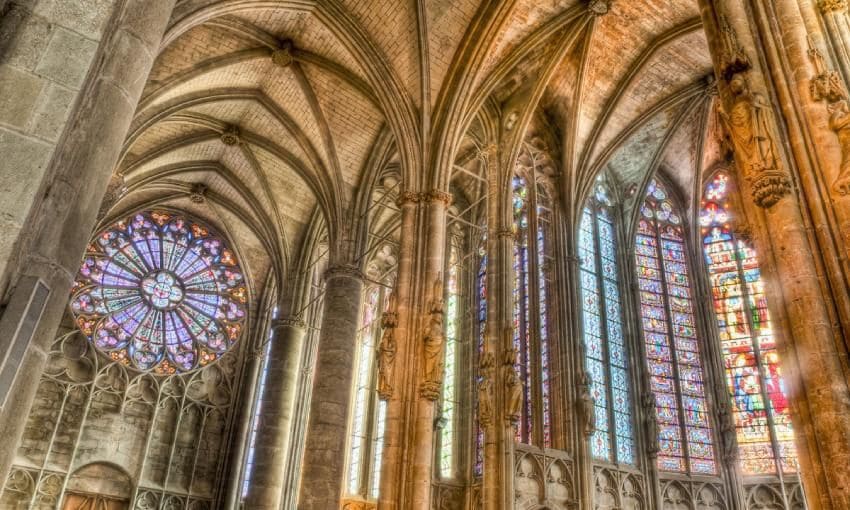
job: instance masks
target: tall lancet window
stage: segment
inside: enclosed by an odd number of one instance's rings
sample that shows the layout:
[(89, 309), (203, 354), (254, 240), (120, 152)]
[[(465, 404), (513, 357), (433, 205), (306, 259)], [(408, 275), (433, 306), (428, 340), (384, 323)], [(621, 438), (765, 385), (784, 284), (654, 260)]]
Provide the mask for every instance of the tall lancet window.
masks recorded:
[(636, 239), (636, 259), (643, 331), (651, 388), (655, 398), (659, 441), (658, 468), (662, 471), (698, 474), (713, 474), (717, 472), (711, 426), (706, 397), (703, 368), (696, 329), (689, 267), (682, 216), (665, 186), (654, 178), (649, 184), (641, 209)]
[(551, 212), (548, 196), (542, 186), (529, 183), (525, 176), (518, 175), (513, 178), (513, 217), (516, 236), (514, 246), (514, 266), (515, 282), (513, 292), (514, 308), (513, 312), (514, 346), (518, 354), (517, 365), (523, 388), (523, 401), (516, 439), (520, 443), (551, 447), (551, 362), (549, 306), (551, 235), (550, 236)]
[(732, 220), (729, 204), (729, 175), (719, 171), (704, 189), (700, 218), (704, 251), (708, 268), (726, 375), (726, 380), (731, 399), (731, 415), (736, 431), (741, 468), (745, 475), (775, 474), (780, 470), (787, 473), (796, 472), (798, 468), (786, 388), (782, 377), (762, 280), (756, 253), (749, 244), (737, 238), (730, 227)]
[(356, 383), (354, 391), (347, 464), (348, 468), (346, 489), (347, 495), (367, 499), (377, 499), (378, 493), (386, 410), (386, 402), (379, 399), (376, 387), (377, 379), (376, 352), (380, 336), (380, 314), (385, 308), (389, 290), (372, 287), (366, 290), (361, 316), (361, 321), (358, 337), (356, 357)]
[(596, 406), (596, 426), (591, 438), (591, 451), (594, 459), (609, 462), (633, 464), (635, 459), (627, 354), (623, 336), (622, 309), (619, 287), (619, 270), (617, 262), (617, 240), (613, 205), (607, 187), (601, 181), (586, 204), (582, 216), (579, 239), (580, 274), (583, 319), (583, 330), (586, 353), (586, 366), (592, 381), (590, 390)]
[(459, 398), (458, 378), (459, 342), (458, 334), (459, 330), (459, 301), (460, 297), (459, 286), (459, 280), (461, 271), (457, 245), (458, 239), (453, 239), (449, 251), (449, 259), (446, 288), (445, 347), (443, 388), (441, 404), (440, 455), (440, 474), (442, 478), (454, 478), (456, 474), (456, 462), (458, 445), (456, 444)]
[[(486, 252), (487, 239), (485, 234), (482, 238), (477, 252), (478, 269), (476, 277), (477, 321), (477, 348), (480, 359), (485, 347), (485, 338), (487, 318), (487, 250)], [(483, 476), (484, 436), (484, 431), (478, 422), (478, 412), (474, 413), (476, 427), (475, 448), (475, 455), (473, 467), (473, 476), (478, 477)], [(480, 383), (480, 376), (476, 383)], [(486, 226), (482, 229), (486, 232)]]

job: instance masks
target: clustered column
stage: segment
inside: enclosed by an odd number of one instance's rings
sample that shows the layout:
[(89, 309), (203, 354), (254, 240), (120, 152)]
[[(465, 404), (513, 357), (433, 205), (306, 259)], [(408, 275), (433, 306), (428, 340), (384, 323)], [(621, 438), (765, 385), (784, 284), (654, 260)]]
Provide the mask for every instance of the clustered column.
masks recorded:
[(345, 450), (350, 403), (350, 390), (354, 382), (354, 363), (359, 311), (362, 299), (363, 275), (353, 266), (337, 266), (329, 269), (326, 275), (323, 320), (319, 341), (319, 348), (315, 369), (315, 376), (304, 455), (301, 489), (298, 508), (302, 510), (325, 510), (337, 508), (341, 499), (345, 462)]
[(273, 338), (272, 336), (268, 362), (268, 374), (263, 394), (260, 403), (262, 409), (257, 430), (255, 454), (251, 482), (246, 500), (246, 508), (279, 510), (281, 504), (290, 439), (302, 350), (306, 329), (302, 319), (294, 317), (274, 320), (272, 324)]
[[(754, 231), (756, 244), (762, 254), (772, 296), (770, 301), (779, 339), (784, 343), (783, 363), (795, 403), (797, 439), (810, 508), (850, 508), (850, 472), (850, 396), (840, 361), (843, 354), (837, 350), (835, 338), (842, 333), (833, 327), (832, 301), (822, 284), (819, 255), (823, 250), (807, 232), (806, 213), (795, 185), (796, 177), (807, 169), (798, 167), (800, 159), (783, 149), (794, 144), (785, 144), (774, 115), (783, 111), (771, 102), (771, 90), (781, 90), (776, 81), (770, 82), (761, 70), (757, 50), (758, 30), (754, 29), (744, 3), (730, 0), (714, 1), (700, 0), (701, 10), (712, 50), (725, 128), (732, 142), (740, 182), (744, 184), (744, 207)], [(785, 119), (789, 126), (795, 119)]]

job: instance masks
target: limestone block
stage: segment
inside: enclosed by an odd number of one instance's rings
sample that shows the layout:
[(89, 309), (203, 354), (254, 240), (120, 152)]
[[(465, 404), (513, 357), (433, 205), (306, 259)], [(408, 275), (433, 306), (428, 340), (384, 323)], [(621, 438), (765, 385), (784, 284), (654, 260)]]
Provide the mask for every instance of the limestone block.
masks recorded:
[(47, 19), (54, 23), (92, 39), (99, 39), (102, 34), (116, 3), (116, 0), (52, 0), (38, 2), (38, 6), (34, 9), (34, 13)]
[(53, 141), (57, 141), (62, 131), (76, 97), (76, 92), (53, 83), (47, 85), (40, 99), (38, 108), (33, 114), (28, 131), (38, 137)]
[(23, 20), (23, 24), (11, 40), (10, 45), (4, 55), (5, 63), (26, 70), (33, 71), (37, 66), (53, 34), (54, 28), (48, 20), (35, 16), (28, 16)]
[(80, 35), (62, 28), (56, 28), (36, 70), (37, 73), (59, 83), (75, 89), (80, 88), (87, 73), (97, 48), (97, 43)]
[(38, 77), (13, 67), (0, 65), (0, 123), (5, 123), (20, 129), (24, 129), (28, 123), (44, 85), (44, 81)]

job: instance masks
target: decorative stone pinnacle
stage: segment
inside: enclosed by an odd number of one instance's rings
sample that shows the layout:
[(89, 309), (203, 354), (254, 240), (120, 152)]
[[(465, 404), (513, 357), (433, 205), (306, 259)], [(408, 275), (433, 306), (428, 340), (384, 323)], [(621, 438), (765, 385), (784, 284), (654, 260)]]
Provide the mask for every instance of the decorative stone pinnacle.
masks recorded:
[(848, 7), (847, 0), (820, 0), (819, 5), (821, 12), (825, 14), (843, 11), (847, 11)]
[(230, 125), (225, 129), (221, 135), (221, 140), (225, 145), (230, 146), (235, 146), (241, 144), (241, 133), (239, 127), (234, 125)]
[(294, 46), (291, 40), (283, 40), (279, 48), (274, 50), (271, 55), (272, 62), (276, 65), (284, 68), (290, 66), (294, 60), (293, 52)]
[(204, 203), (206, 198), (206, 194), (208, 190), (207, 185), (203, 183), (197, 182), (198, 183), (193, 183), (190, 189), (189, 196), (190, 200), (195, 203)]
[(611, 6), (611, 0), (589, 0), (587, 8), (588, 12), (596, 16), (606, 15), (610, 10)]
[(731, 81), (732, 77), (737, 74), (749, 71), (752, 67), (751, 62), (743, 47), (739, 43), (736, 33), (724, 15), (720, 17), (720, 28), (723, 46), (721, 54), (721, 72), (722, 76), (727, 82)]

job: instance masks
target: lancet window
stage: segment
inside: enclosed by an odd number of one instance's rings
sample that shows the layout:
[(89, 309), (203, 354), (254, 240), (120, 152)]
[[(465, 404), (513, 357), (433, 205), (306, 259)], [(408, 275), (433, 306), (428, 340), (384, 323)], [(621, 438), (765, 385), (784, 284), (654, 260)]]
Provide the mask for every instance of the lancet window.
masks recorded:
[(721, 170), (705, 186), (701, 205), (700, 220), (704, 252), (707, 265), (731, 406), (731, 416), (737, 438), (740, 465), (744, 475), (760, 475), (797, 472), (798, 468), (786, 388), (782, 376), (764, 286), (755, 250), (735, 234), (731, 227), (733, 223), (729, 175)]
[(516, 175), (513, 179), (513, 219), (515, 234), (513, 257), (515, 279), (513, 293), (513, 304), (514, 348), (517, 352), (517, 366), (523, 387), (523, 402), (515, 439), (520, 443), (552, 447), (551, 426), (552, 416), (551, 397), (551, 373), (550, 318), (548, 309), (550, 298), (551, 211), (549, 198), (545, 188), (531, 177)]
[(440, 475), (444, 478), (453, 478), (455, 474), (458, 445), (457, 441), (458, 417), (460, 394), (458, 369), (459, 365), (460, 297), (460, 278), (461, 270), (457, 244), (458, 240), (453, 238), (449, 251), (449, 260), (446, 284), (445, 348), (443, 389), (441, 403), (440, 456)]
[(377, 349), (380, 337), (380, 314), (385, 308), (390, 292), (382, 287), (369, 287), (365, 292), (357, 343), (355, 365), (356, 369), (349, 443), (348, 450), (346, 488), (347, 495), (372, 500), (377, 499), (380, 481), (380, 470), (386, 414), (386, 402), (379, 399), (377, 391)]
[(599, 181), (593, 194), (588, 200), (583, 211), (579, 239), (580, 276), (586, 368), (590, 376), (590, 391), (596, 407), (595, 429), (591, 437), (591, 452), (594, 459), (606, 462), (635, 464), (635, 452), (627, 354), (623, 332), (623, 314), (620, 294), (616, 228), (614, 218), (615, 210), (607, 186)]
[(717, 470), (711, 425), (707, 402), (702, 358), (696, 327), (688, 254), (682, 215), (665, 185), (653, 178), (648, 186), (641, 208), (635, 243), (641, 319), (651, 388), (655, 401), (655, 408), (658, 425), (658, 467), (661, 471), (696, 474), (716, 474)]

